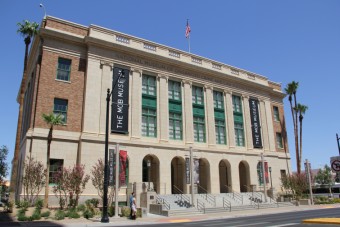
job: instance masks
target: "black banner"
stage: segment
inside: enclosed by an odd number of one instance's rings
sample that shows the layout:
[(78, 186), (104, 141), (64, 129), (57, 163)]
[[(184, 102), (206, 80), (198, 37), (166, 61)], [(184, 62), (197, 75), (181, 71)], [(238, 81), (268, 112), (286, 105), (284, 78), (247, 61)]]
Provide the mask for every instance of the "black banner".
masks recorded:
[(190, 158), (186, 158), (185, 161), (185, 165), (186, 179), (186, 184), (190, 184)]
[(127, 134), (128, 132), (128, 120), (129, 98), (129, 70), (115, 67), (113, 71), (113, 75), (112, 88), (113, 88), (112, 95), (112, 105), (111, 126), (111, 132)]
[(115, 167), (116, 169), (115, 160), (115, 150), (113, 149), (109, 149), (109, 186), (114, 186), (115, 184)]
[(262, 148), (261, 129), (259, 118), (258, 104), (258, 100), (250, 98), (249, 101), (250, 112), (251, 118), (252, 129), (253, 143), (254, 148)]

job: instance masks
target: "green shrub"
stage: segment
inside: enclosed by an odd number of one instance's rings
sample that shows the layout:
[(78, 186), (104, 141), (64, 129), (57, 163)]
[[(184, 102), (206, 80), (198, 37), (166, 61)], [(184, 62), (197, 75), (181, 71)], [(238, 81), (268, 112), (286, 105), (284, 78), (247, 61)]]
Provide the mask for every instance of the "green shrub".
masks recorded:
[(17, 213), (18, 216), (23, 214), (24, 216), (26, 211), (24, 208), (22, 208), (18, 210)]
[(76, 211), (80, 211), (83, 212), (86, 208), (87, 207), (83, 204), (79, 204), (81, 205), (78, 205), (76, 209), (78, 210)]
[(43, 200), (41, 199), (37, 199), (35, 203), (35, 206), (36, 208), (41, 210), (43, 207)]
[(115, 207), (113, 206), (109, 206), (108, 209), (108, 213), (109, 217), (113, 217), (115, 214)]
[(41, 212), (41, 217), (47, 218), (48, 217), (49, 217), (51, 212), (50, 211), (46, 211), (42, 213)]
[(17, 221), (27, 221), (28, 219), (29, 218), (25, 216), (25, 213), (18, 213), (17, 219), (19, 220)]
[(90, 199), (91, 205), (92, 203), (94, 207), (97, 208), (99, 203), (99, 199), (95, 198), (91, 198), (93, 199)]
[(36, 208), (33, 213), (31, 217), (33, 221), (34, 220), (40, 220), (41, 218), (41, 214), (40, 209), (38, 209)]
[(66, 212), (65, 216), (69, 217), (70, 218), (76, 218), (74, 219), (80, 218), (80, 216), (75, 209), (71, 209), (67, 212)]
[(333, 202), (336, 203), (340, 203), (340, 198), (333, 198)]
[(17, 202), (16, 203), (16, 207), (19, 208), (24, 208), (26, 211), (29, 206), (29, 202), (25, 200)]
[(92, 210), (86, 209), (83, 213), (83, 217), (87, 219), (92, 218), (93, 218), (94, 214), (94, 212), (90, 211)]
[(57, 210), (57, 212), (55, 214), (55, 219), (58, 220), (63, 220), (65, 217), (65, 212), (61, 210)]
[(131, 212), (131, 209), (129, 207), (125, 206), (126, 207), (122, 207), (121, 212), (121, 216), (124, 217), (129, 217)]

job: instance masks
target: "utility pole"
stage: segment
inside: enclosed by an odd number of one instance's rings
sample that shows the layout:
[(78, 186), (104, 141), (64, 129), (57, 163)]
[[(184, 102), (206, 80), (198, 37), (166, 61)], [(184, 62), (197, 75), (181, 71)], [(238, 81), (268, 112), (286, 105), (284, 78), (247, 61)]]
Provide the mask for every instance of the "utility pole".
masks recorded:
[(340, 146), (339, 141), (340, 137), (339, 139), (337, 132), (336, 134), (336, 137), (338, 146), (339, 156), (340, 154)]
[(311, 181), (310, 168), (309, 163), (307, 158), (306, 160), (306, 164), (305, 162), (306, 167), (305, 169), (307, 173), (308, 181), (309, 185), (310, 197), (311, 201), (311, 205), (314, 205), (313, 198), (312, 185)]

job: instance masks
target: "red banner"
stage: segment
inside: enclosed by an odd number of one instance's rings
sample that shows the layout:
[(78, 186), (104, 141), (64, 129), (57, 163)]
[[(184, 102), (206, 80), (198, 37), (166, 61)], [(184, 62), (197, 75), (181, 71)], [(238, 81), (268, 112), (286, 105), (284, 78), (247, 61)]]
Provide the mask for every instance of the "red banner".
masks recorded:
[(119, 175), (120, 186), (125, 186), (126, 184), (126, 176), (127, 160), (127, 151), (121, 150), (120, 151), (119, 156), (120, 162), (120, 166), (119, 164), (120, 168)]

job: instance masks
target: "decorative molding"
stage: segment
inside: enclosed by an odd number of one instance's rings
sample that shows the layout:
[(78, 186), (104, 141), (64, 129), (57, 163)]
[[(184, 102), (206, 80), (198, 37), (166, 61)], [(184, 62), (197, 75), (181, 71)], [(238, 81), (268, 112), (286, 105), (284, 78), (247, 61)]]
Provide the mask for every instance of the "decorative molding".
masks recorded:
[(156, 52), (156, 46), (146, 43), (145, 42), (143, 46), (144, 48), (145, 49), (150, 50)]
[(180, 58), (180, 53), (170, 50), (169, 51), (169, 56), (177, 58)]
[(213, 86), (209, 85), (205, 85), (203, 86), (205, 90), (207, 89), (211, 89), (209, 90), (213, 91)]
[(188, 84), (191, 88), (192, 86), (192, 81), (188, 80), (182, 80), (182, 83), (183, 85)]
[(104, 65), (107, 66), (109, 66), (111, 71), (113, 70), (113, 66), (114, 64), (113, 63), (108, 61), (100, 60), (100, 68), (102, 69)]
[(165, 79), (168, 83), (168, 78), (170, 78), (166, 75), (162, 74), (158, 74), (157, 77), (160, 79)]
[(119, 42), (127, 44), (130, 44), (130, 39), (123, 36), (117, 35), (116, 36), (116, 41)]
[(255, 80), (255, 75), (249, 74), (247, 74), (248, 78), (254, 80)]
[(231, 68), (230, 69), (232, 74), (237, 75), (239, 75), (239, 71), (235, 69)]
[(222, 70), (222, 66), (214, 63), (212, 63), (212, 67), (213, 69)]
[(140, 69), (134, 68), (130, 68), (130, 74), (133, 74), (133, 72), (138, 73), (141, 75), (142, 75), (142, 70)]
[(225, 90), (223, 91), (225, 95), (227, 94), (232, 95), (232, 91), (229, 90)]
[(191, 57), (192, 62), (198, 64), (202, 65), (202, 59), (197, 58), (195, 57)]

